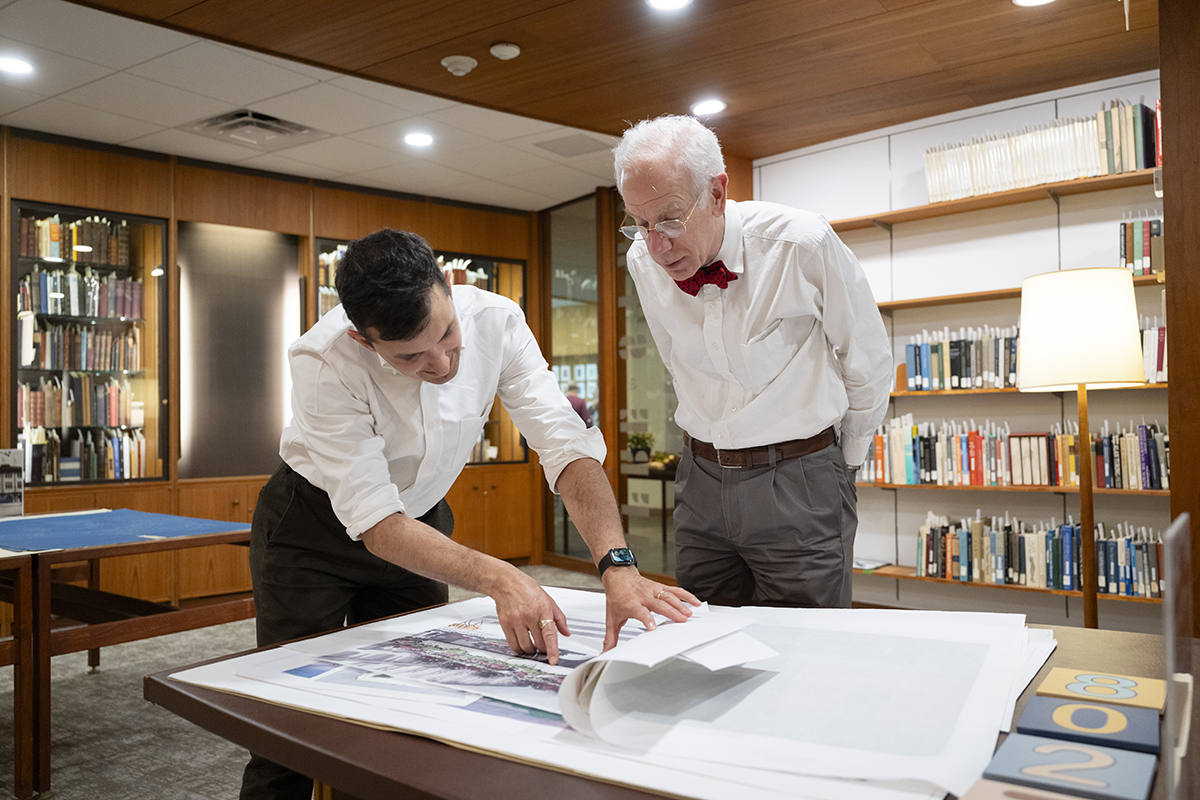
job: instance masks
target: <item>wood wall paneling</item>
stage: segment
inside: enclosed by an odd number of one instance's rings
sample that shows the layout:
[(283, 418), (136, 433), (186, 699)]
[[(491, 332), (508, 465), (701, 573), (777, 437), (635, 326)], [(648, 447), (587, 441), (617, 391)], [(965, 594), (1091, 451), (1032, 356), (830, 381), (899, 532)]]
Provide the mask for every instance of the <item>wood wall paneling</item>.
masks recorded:
[[(4, 337), (7, 341), (14, 329), (15, 301), (10, 295), (12, 279), (11, 249), (9, 239), (11, 228), (11, 208), (10, 197), (7, 191), (9, 165), (8, 154), (9, 128), (0, 126), (0, 176), (3, 180), (0, 184), (0, 330), (5, 332)], [(4, 387), (0, 394), (0, 448), (10, 449), (16, 444), (15, 433), (12, 429), (15, 417), (13, 411), (14, 393), (9, 387), (14, 387), (14, 367), (11, 356), (13, 349), (11, 344), (0, 349), (0, 387)]]
[(501, 258), (529, 259), (529, 215), (505, 214), (478, 209), (433, 203), (431, 207), (429, 234), (427, 238), (434, 249)]
[(314, 186), (312, 190), (313, 230), (316, 237), (349, 240), (356, 239), (386, 227), (410, 231), (429, 239), (429, 204), (425, 202), (331, 188), (323, 186)]
[(175, 219), (204, 222), (307, 236), (310, 229), (310, 185), (305, 182), (295, 182), (176, 163), (174, 172)]
[(728, 184), (728, 198), (737, 202), (754, 200), (753, 173), (752, 161), (747, 158), (726, 155), (726, 173), (729, 179)]
[(165, 160), (155, 160), (27, 138), (10, 129), (7, 150), (8, 197), (148, 216), (169, 217), (171, 212), (170, 181), (170, 163)]
[(1192, 536), (1193, 635), (1200, 638), (1200, 592), (1196, 591), (1200, 567), (1200, 464), (1200, 340), (1195, 334), (1200, 326), (1200, 224), (1200, 72), (1200, 5), (1193, 0), (1159, 0), (1163, 161), (1164, 259), (1167, 269), (1167, 323), (1172, 333), (1170, 348), (1170, 380), (1168, 399), (1172, 450), (1171, 467), (1171, 516), (1190, 513)]

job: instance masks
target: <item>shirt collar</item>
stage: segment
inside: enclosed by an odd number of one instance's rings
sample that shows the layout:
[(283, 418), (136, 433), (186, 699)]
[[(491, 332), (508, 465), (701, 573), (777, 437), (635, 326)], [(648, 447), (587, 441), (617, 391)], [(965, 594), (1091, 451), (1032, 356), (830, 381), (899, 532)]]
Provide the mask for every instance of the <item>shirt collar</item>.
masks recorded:
[(725, 229), (723, 241), (714, 261), (722, 261), (729, 271), (736, 274), (742, 274), (744, 270), (742, 241), (741, 237), (742, 221), (736, 202), (727, 199), (725, 207), (724, 218)]

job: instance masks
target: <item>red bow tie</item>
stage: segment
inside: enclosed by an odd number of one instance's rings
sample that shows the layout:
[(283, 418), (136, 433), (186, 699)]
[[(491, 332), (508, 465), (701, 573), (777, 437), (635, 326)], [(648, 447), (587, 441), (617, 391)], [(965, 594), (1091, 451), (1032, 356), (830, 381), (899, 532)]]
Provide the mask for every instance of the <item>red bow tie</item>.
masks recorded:
[(703, 285), (710, 284), (716, 285), (721, 289), (725, 289), (730, 282), (737, 280), (738, 276), (727, 269), (721, 261), (716, 261), (709, 265), (701, 268), (691, 277), (682, 281), (675, 281), (681, 290), (692, 296), (696, 296)]

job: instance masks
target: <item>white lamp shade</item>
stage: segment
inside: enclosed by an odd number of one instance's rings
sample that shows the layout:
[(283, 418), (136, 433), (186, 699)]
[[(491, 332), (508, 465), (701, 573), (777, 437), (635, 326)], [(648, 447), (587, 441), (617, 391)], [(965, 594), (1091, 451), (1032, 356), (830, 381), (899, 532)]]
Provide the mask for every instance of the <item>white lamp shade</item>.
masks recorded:
[(1117, 268), (1091, 268), (1047, 273), (1026, 278), (1022, 286), (1018, 366), (1020, 391), (1071, 391), (1083, 383), (1089, 388), (1110, 388), (1143, 384), (1145, 379), (1136, 303), (1131, 271)]

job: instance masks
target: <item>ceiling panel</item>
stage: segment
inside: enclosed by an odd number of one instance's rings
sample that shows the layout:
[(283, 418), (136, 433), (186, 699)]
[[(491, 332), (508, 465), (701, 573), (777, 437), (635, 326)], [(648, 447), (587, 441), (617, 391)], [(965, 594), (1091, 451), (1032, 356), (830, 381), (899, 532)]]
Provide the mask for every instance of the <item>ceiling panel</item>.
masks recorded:
[[(228, 47), (205, 41), (201, 41), (128, 69), (130, 73), (240, 106), (289, 92), (314, 83), (314, 79), (295, 71), (284, 69)], [(251, 74), (255, 80), (246, 80)]]
[[(683, 113), (705, 93), (719, 92), (730, 108), (716, 123), (729, 154), (753, 159), (880, 127), (971, 107), (981, 97), (999, 100), (1157, 67), (1157, 0), (1130, 0), (1131, 32), (1125, 32), (1123, 4), (1109, 0), (1065, 0), (1038, 8), (1018, 8), (1009, 0), (733, 0), (695, 3), (673, 16), (652, 11), (640, 0), (537, 0), (495, 3), (367, 0), (360, 3), (200, 0), (170, 13), (146, 10), (146, 0), (107, 0), (93, 5), (144, 14), (184, 30), (465, 103), (586, 130), (618, 135), (628, 122), (664, 113)], [(476, 57), (480, 66), (464, 77), (454, 77), (439, 65), (444, 56), (457, 53)], [(487, 54), (495, 41), (513, 41), (522, 47), (521, 57), (504, 63)]]
[(171, 127), (199, 120), (226, 111), (229, 105), (219, 100), (178, 89), (122, 71), (59, 95), (60, 99), (153, 124), (155, 128)]
[[(116, 69), (123, 69), (195, 42), (196, 37), (159, 27), (131, 39), (124, 36), (127, 25), (120, 18), (72, 3), (50, 0), (39, 4), (16, 3), (0, 9), (0, 29), (9, 37)], [(120, 47), (111, 46), (119, 41)]]
[(0, 117), (1, 124), (75, 137), (85, 134), (87, 139), (108, 144), (119, 144), (161, 130), (160, 126), (57, 99), (50, 98)]

